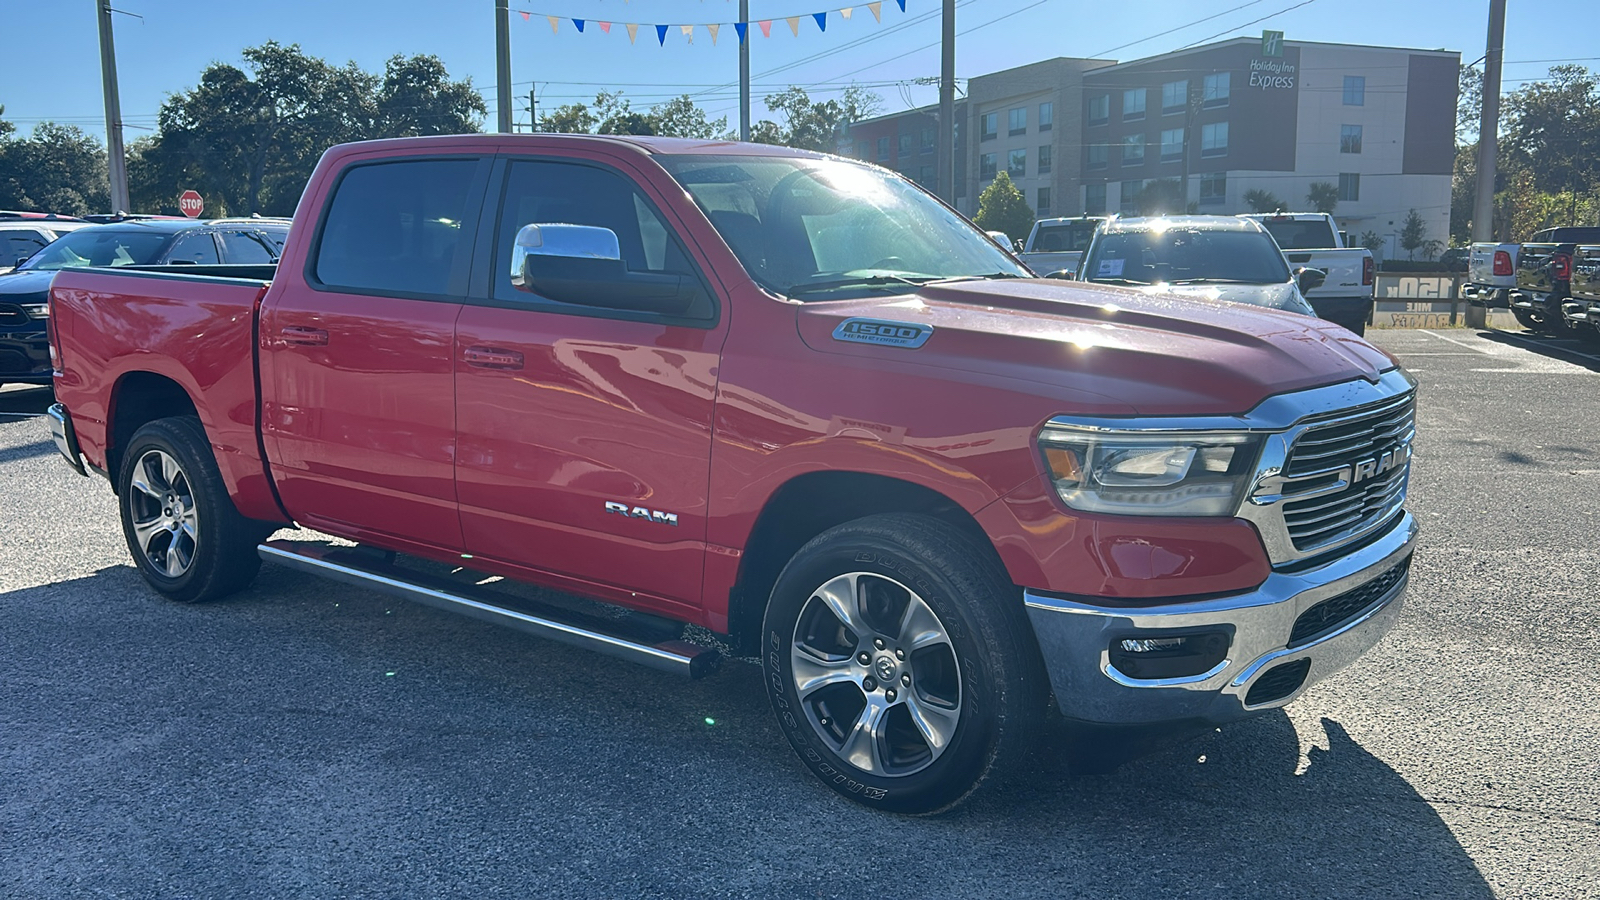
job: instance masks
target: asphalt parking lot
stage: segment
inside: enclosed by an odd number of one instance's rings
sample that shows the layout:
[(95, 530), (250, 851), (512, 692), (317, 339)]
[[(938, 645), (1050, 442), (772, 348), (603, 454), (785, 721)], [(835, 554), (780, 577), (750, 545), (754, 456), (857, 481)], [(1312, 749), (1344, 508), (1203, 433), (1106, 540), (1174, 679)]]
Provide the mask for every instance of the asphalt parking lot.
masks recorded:
[(1410, 897), (1600, 897), (1600, 571), (1600, 352), (1522, 335), (1458, 330), (1375, 332), (1423, 386), (1411, 506), (1426, 528), (1401, 624), (1371, 654), (1284, 710), (1162, 749), (1105, 774), (1076, 774), (1052, 751), (1026, 783), (935, 821), (892, 817), (855, 807), (810, 780), (772, 723), (756, 668), (733, 662), (717, 677), (694, 683), (269, 566), (249, 591), (217, 605), (191, 607), (158, 600), (130, 566), (106, 483), (74, 475), (58, 458), (41, 419), (47, 392), (9, 387), (0, 393), (0, 889), (2, 897)]

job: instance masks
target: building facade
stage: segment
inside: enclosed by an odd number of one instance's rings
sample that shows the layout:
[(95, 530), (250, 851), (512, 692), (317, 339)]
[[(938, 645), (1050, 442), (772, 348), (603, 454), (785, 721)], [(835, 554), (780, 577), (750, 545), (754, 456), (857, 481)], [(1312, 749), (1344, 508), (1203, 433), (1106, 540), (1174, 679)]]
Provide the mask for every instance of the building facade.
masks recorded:
[[(1131, 215), (1160, 206), (1235, 215), (1271, 194), (1288, 212), (1309, 210), (1314, 185), (1338, 198), (1333, 214), (1353, 242), (1376, 236), (1386, 256), (1400, 254), (1399, 233), (1412, 209), (1423, 218), (1428, 238), (1443, 242), (1448, 234), (1459, 52), (1288, 41), (1264, 38), (1240, 38), (1125, 63), (1062, 57), (973, 78), (959, 114), (957, 208), (973, 216), (981, 192), (1001, 169), (1007, 171), (1040, 217), (1107, 213)], [(920, 162), (897, 154), (909, 132), (919, 135), (910, 145), (920, 152), (920, 135), (935, 121), (927, 109), (880, 117), (850, 127), (849, 154), (893, 167), (926, 184)]]

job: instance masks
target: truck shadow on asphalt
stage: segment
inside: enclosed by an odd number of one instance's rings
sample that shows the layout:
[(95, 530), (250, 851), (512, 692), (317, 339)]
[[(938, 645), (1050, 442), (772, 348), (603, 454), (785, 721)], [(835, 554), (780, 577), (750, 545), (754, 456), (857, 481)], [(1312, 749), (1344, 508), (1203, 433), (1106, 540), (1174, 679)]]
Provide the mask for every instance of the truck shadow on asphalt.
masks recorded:
[[(253, 588), (223, 603), (189, 606), (158, 599), (130, 566), (112, 566), (84, 578), (0, 593), (0, 681), (21, 688), (0, 693), (0, 717), (10, 731), (0, 761), (16, 789), (7, 806), (11, 856), (33, 878), (74, 871), (113, 892), (154, 868), (176, 892), (225, 893), (235, 876), (259, 895), (294, 890), (284, 877), (337, 877), (380, 894), (405, 895), (419, 872), (468, 875), (486, 894), (499, 878), (513, 895), (566, 887), (569, 896), (834, 896), (847, 863), (851, 896), (1407, 896), (1492, 897), (1492, 890), (1427, 799), (1330, 718), (1306, 736), (1280, 711), (1147, 752), (1106, 774), (1076, 774), (1057, 726), (1031, 772), (943, 818), (915, 819), (878, 813), (837, 797), (803, 771), (771, 719), (758, 667), (734, 660), (712, 678), (693, 682), (274, 567), (265, 567)], [(218, 842), (240, 859), (292, 857), (294, 866), (218, 874), (215, 868), (182, 869), (191, 834), (214, 835), (191, 850), (197, 857)], [(83, 836), (69, 853), (51, 842), (60, 832)], [(373, 849), (353, 858), (339, 846)]]
[(11, 420), (42, 415), (54, 401), (52, 391), (46, 387), (30, 389), (13, 389), (0, 391), (0, 419)]
[(1553, 359), (1579, 366), (1600, 373), (1600, 342), (1586, 342), (1576, 338), (1558, 338), (1530, 331), (1504, 331), (1489, 329), (1476, 331), (1476, 336), (1498, 344), (1515, 347)]

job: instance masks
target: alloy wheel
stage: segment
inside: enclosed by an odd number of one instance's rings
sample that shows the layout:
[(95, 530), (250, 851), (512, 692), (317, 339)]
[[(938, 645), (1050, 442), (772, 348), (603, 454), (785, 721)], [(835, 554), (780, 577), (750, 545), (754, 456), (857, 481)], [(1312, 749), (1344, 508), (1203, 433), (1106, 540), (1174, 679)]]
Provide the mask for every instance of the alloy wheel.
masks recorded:
[(180, 578), (193, 565), (198, 547), (198, 519), (193, 490), (187, 476), (175, 458), (163, 450), (151, 448), (141, 456), (135, 466), (127, 499), (135, 541), (146, 562), (157, 572), (168, 578)]

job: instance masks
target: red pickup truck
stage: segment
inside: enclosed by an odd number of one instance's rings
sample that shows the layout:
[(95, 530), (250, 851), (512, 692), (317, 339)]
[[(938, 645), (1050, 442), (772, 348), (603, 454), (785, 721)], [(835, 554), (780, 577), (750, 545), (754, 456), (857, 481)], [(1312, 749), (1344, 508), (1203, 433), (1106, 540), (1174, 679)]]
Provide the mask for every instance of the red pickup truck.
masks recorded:
[[(1281, 706), (1373, 645), (1398, 616), (1418, 526), (1405, 509), (1415, 385), (1391, 357), (1337, 326), (1270, 309), (1151, 296), (1115, 287), (1038, 279), (947, 206), (895, 174), (845, 159), (767, 146), (623, 137), (469, 136), (354, 143), (329, 150), (309, 182), (278, 266), (62, 271), (50, 292), (56, 441), (70, 464), (110, 478), (132, 556), (153, 589), (178, 601), (208, 601), (247, 586), (262, 558), (692, 676), (709, 671), (719, 654), (681, 639), (685, 623), (703, 626), (760, 663), (780, 726), (807, 767), (838, 792), (875, 807), (919, 814), (948, 809), (1019, 760), (1050, 709), (1086, 726), (1220, 723)], [(290, 522), (344, 539), (336, 544), (267, 540)]]

